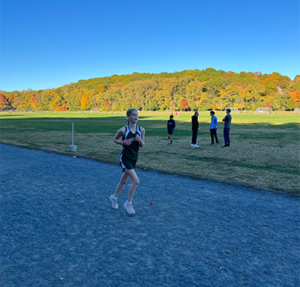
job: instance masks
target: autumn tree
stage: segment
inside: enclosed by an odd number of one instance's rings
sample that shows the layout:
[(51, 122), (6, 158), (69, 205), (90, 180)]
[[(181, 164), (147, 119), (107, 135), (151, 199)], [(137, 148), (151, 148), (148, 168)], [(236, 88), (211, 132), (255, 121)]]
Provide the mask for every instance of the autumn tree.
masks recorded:
[(244, 88), (245, 88), (245, 85), (242, 84), (242, 82), (235, 82), (227, 86), (223, 89), (221, 89), (220, 94), (221, 98), (227, 102), (227, 106), (233, 107), (235, 100), (239, 98), (242, 93)]
[(0, 90), (0, 94), (2, 94), (6, 99), (8, 103), (8, 107), (7, 105), (8, 108), (13, 108), (13, 104), (14, 100), (20, 96), (20, 93), (18, 91), (10, 92), (12, 93), (2, 92)]
[(298, 107), (299, 109), (300, 105), (300, 91), (292, 91), (294, 92), (290, 92), (291, 98), (291, 100), (295, 102), (295, 107)]
[(6, 98), (3, 94), (0, 94), (0, 109), (4, 110), (5, 108), (9, 107), (9, 104)]
[(106, 100), (104, 103), (104, 108), (106, 111), (111, 110), (111, 106)]
[(196, 81), (190, 81), (187, 86), (186, 89), (186, 96), (188, 104), (193, 110), (197, 109), (198, 111), (199, 107), (200, 100), (203, 94), (203, 86), (199, 81), (195, 80)]
[(182, 99), (181, 103), (180, 104), (180, 108), (181, 110), (185, 110), (185, 111), (189, 109), (189, 107), (188, 103), (186, 99)]
[(88, 109), (93, 107), (107, 109), (107, 103), (110, 109), (125, 110), (131, 107), (144, 110), (150, 110), (180, 109), (182, 100), (186, 99), (189, 109), (195, 110), (216, 109), (223, 109), (227, 106), (250, 109), (263, 106), (268, 101), (273, 109), (290, 109), (294, 106), (299, 107), (300, 78), (298, 74), (293, 81), (288, 77), (278, 73), (266, 74), (247, 72), (235, 73), (231, 71), (227, 72), (209, 68), (201, 71), (197, 69), (170, 73), (136, 73), (83, 80), (56, 88), (36, 91), (30, 89), (26, 90), (9, 92), (1, 91), (2, 96), (6, 98), (5, 105), (20, 110), (32, 109), (37, 110), (73, 110)]
[(173, 78), (167, 78), (162, 81), (162, 89), (160, 94), (160, 98), (158, 100), (159, 104), (160, 102), (161, 109), (167, 109), (165, 108), (173, 109), (175, 108), (174, 103), (176, 100), (176, 95), (177, 87), (178, 83), (176, 78), (172, 77)]
[(58, 109), (61, 105), (62, 98), (57, 94), (54, 94), (52, 99), (52, 103), (51, 101), (49, 108), (50, 107), (51, 110), (58, 110)]
[(296, 104), (295, 101), (294, 101), (291, 99), (289, 99), (287, 103), (286, 108), (289, 110), (294, 110), (296, 108)]
[(81, 108), (82, 110), (86, 110), (90, 108), (90, 103), (88, 97), (85, 95), (83, 95), (80, 102), (81, 104)]
[(31, 108), (34, 110), (38, 110), (38, 96), (35, 96), (31, 98)]
[(272, 108), (272, 107), (269, 101), (266, 101), (265, 105), (264, 103), (264, 107), (266, 107), (270, 109)]
[(157, 100), (153, 97), (150, 103), (149, 108), (150, 110), (155, 111), (159, 110), (159, 106)]
[(39, 109), (42, 110), (46, 110), (50, 109), (50, 105), (52, 100), (53, 95), (50, 90), (46, 89), (47, 90), (43, 90), (40, 97), (39, 104)]

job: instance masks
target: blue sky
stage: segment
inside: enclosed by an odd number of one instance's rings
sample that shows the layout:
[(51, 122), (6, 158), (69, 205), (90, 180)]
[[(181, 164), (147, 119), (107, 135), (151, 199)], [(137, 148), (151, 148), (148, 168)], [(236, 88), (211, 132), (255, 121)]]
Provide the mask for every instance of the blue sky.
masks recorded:
[(275, 0), (254, 0), (250, 1), (216, 0), (206, 1), (180, 0), (123, 1), (65, 0), (1, 0), (1, 51), (0, 90), (10, 91), (17, 90), (54, 88), (83, 79), (110, 76), (114, 74), (130, 74), (134, 72), (147, 72), (154, 73), (179, 71), (196, 68), (202, 70), (210, 67), (219, 70), (239, 72), (246, 71), (267, 73), (278, 72), (293, 79), (300, 71), (300, 21), (299, 17), (300, 7), (298, 0), (279, 1)]

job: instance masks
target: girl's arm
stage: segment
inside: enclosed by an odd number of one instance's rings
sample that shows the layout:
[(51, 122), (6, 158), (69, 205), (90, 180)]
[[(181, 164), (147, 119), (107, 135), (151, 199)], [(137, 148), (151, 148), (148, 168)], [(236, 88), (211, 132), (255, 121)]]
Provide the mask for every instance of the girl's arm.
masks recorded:
[(145, 138), (145, 129), (141, 127), (140, 129), (141, 129), (142, 136), (141, 138), (138, 134), (135, 138), (135, 140), (139, 142), (140, 144), (141, 149), (144, 145), (146, 143), (144, 142)]
[(119, 130), (114, 138), (114, 142), (121, 145), (126, 146), (128, 146), (133, 142), (127, 139), (123, 140), (124, 141), (119, 141), (119, 139), (120, 137), (125, 135), (125, 127), (124, 127)]

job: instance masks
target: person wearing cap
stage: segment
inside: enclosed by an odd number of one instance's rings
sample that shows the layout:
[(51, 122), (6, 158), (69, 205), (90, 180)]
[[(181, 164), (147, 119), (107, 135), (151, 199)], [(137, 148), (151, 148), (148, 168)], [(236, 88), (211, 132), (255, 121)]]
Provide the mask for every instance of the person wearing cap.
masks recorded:
[(226, 109), (226, 114), (227, 114), (223, 119), (222, 121), (224, 122), (224, 128), (223, 132), (224, 136), (224, 139), (225, 145), (221, 147), (223, 148), (231, 146), (230, 145), (230, 141), (229, 134), (231, 126), (232, 117), (230, 113), (231, 113), (231, 109)]

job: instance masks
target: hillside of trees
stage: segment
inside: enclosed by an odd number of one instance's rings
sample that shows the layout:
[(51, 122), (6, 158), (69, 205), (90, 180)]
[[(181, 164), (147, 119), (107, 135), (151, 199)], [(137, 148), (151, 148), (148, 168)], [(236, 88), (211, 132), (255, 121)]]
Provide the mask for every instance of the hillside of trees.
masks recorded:
[(253, 110), (259, 107), (268, 107), (273, 110), (292, 110), (300, 107), (300, 75), (296, 76), (294, 80), (275, 72), (271, 74), (261, 74), (260, 72), (236, 73), (209, 68), (205, 70), (187, 70), (179, 72), (154, 74), (148, 73), (136, 73), (124, 75), (113, 75), (109, 77), (97, 78), (86, 80), (81, 80), (76, 83), (71, 83), (55, 89), (14, 91), (12, 92), (0, 91), (0, 109), (5, 110), (11, 109), (23, 111), (29, 110), (40, 111), (44, 110), (61, 111), (71, 110), (72, 111), (98, 109), (115, 111), (120, 110), (126, 110), (131, 107), (141, 110), (164, 110), (168, 109), (179, 110), (223, 110), (227, 107), (234, 107), (241, 109)]

